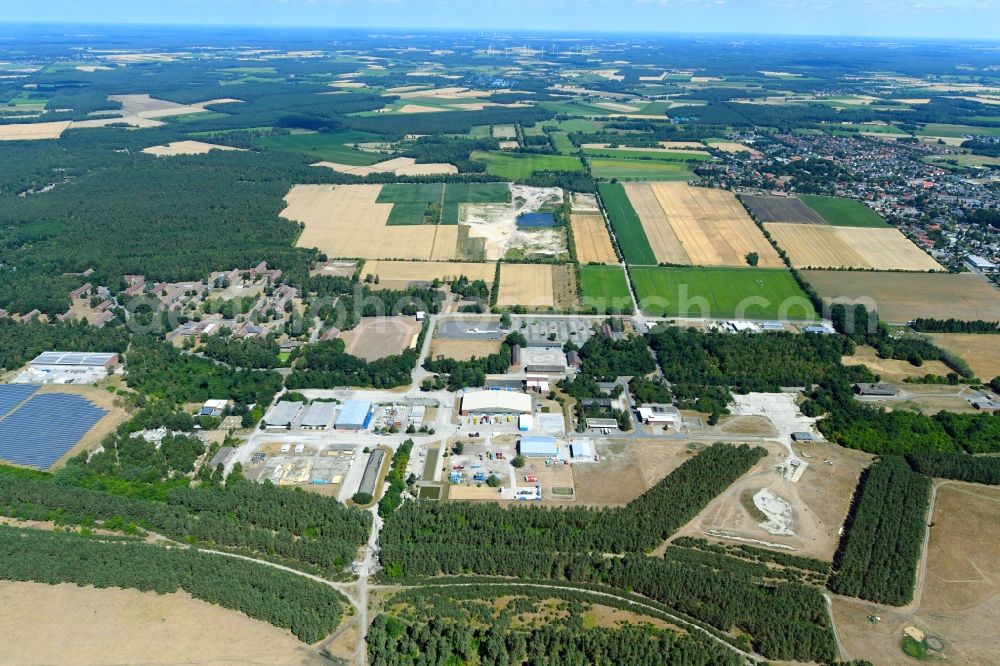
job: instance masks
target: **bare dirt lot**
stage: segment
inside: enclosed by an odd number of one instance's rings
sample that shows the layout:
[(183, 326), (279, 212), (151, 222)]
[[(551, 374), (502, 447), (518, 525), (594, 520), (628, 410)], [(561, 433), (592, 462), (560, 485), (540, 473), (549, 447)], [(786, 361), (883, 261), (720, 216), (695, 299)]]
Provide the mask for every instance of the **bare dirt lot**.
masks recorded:
[(405, 288), (410, 282), (431, 282), (436, 278), (445, 283), (464, 275), (471, 281), (482, 280), (491, 286), (495, 277), (496, 263), (444, 262), (371, 261), (367, 261), (362, 270), (363, 275), (378, 275), (380, 280), (378, 287)]
[(553, 277), (553, 266), (548, 264), (505, 264), (501, 264), (500, 277), (500, 287), (497, 301), (497, 305), (501, 307), (516, 305), (521, 305), (528, 308), (542, 308), (554, 306)]
[(419, 334), (420, 324), (411, 317), (374, 317), (362, 319), (359, 325), (349, 331), (341, 333), (339, 337), (345, 341), (347, 353), (371, 361), (393, 355), (397, 355), (409, 348), (415, 337)]
[(312, 166), (326, 167), (342, 173), (348, 173), (361, 176), (365, 176), (376, 173), (390, 172), (396, 175), (405, 176), (452, 174), (457, 173), (457, 169), (454, 165), (443, 163), (435, 163), (417, 164), (415, 159), (406, 157), (399, 157), (368, 166), (354, 166), (325, 161), (318, 162)]
[(4, 640), (0, 642), (0, 663), (26, 666), (59, 664), (64, 666), (149, 665), (233, 666), (247, 664), (272, 664), (276, 666), (309, 666), (327, 663), (288, 632), (237, 613), (202, 602), (182, 593), (161, 595), (136, 590), (83, 588), (68, 584), (54, 585), (0, 581), (0, 623), (4, 628)]
[(1000, 375), (1000, 336), (994, 335), (966, 334), (931, 334), (931, 337), (938, 346), (957, 354), (969, 364), (980, 379), (989, 380)]
[(213, 144), (198, 141), (187, 140), (183, 141), (172, 142), (165, 145), (161, 145), (148, 147), (141, 151), (144, 153), (160, 156), (195, 155), (201, 154), (205, 154), (212, 150), (233, 151), (240, 151), (245, 150), (239, 148)]
[[(870, 603), (835, 597), (833, 607), (836, 626), (849, 657), (869, 659), (880, 666), (911, 663), (899, 649), (903, 629), (911, 625), (942, 640), (945, 646), (944, 654), (949, 662), (961, 664), (1000, 664), (1000, 643), (996, 639), (997, 619), (1000, 615), (1000, 579), (996, 567), (1000, 546), (996, 536), (1000, 527), (1000, 488), (948, 481), (940, 484), (936, 500), (923, 589), (917, 595), (919, 601), (915, 610), (878, 607)], [(866, 617), (873, 612), (882, 618), (878, 625), (871, 625)]]
[(810, 224), (826, 224), (823, 218), (797, 198), (766, 196), (741, 195), (741, 199), (749, 208), (755, 217), (762, 223), (783, 222)]
[(787, 252), (794, 268), (853, 268), (883, 270), (904, 270), (916, 271), (943, 270), (939, 264), (896, 229), (851, 227), (837, 227), (826, 225), (786, 223), (773, 223), (764, 225), (777, 243)]
[(595, 444), (600, 461), (591, 464), (572, 465), (577, 503), (596, 506), (622, 506), (639, 496), (697, 452), (685, 442), (653, 442), (611, 441)]
[(34, 140), (57, 139), (71, 125), (71, 121), (13, 124), (0, 125), (0, 141)]
[(483, 358), (500, 350), (500, 340), (469, 340), (435, 339), (431, 342), (430, 353), (430, 358), (444, 357), (462, 361), (469, 360), (474, 357)]
[(731, 192), (715, 189), (692, 187), (684, 183), (627, 183), (624, 187), (642, 223), (651, 247), (659, 262), (675, 264), (747, 266), (746, 255), (753, 251), (759, 255), (759, 267), (783, 267), (782, 263), (776, 252), (748, 215), (743, 207)]
[(281, 215), (291, 220), (304, 223), (305, 227), (298, 240), (298, 246), (315, 247), (332, 257), (357, 257), (373, 259), (391, 258), (398, 259), (455, 259), (458, 237), (458, 226), (386, 225), (393, 204), (376, 203), (382, 185), (296, 185), (286, 196), (287, 206)]
[(892, 273), (832, 271), (803, 271), (802, 275), (817, 291), (823, 299), (869, 300), (883, 320), (892, 323), (904, 323), (918, 317), (973, 320), (1000, 320), (1000, 290), (991, 286), (979, 277), (971, 274)]
[(577, 260), (582, 264), (594, 262), (604, 264), (618, 264), (618, 259), (612, 244), (603, 216), (599, 213), (595, 214), (572, 213), (571, 220), (574, 241), (576, 249)]
[[(839, 541), (838, 531), (843, 523), (859, 475), (869, 457), (865, 454), (822, 443), (795, 445), (796, 452), (810, 464), (797, 482), (791, 483), (774, 467), (788, 455), (783, 446), (773, 442), (755, 443), (768, 449), (768, 455), (746, 475), (710, 503), (702, 513), (677, 534), (716, 540), (729, 543), (742, 541), (784, 552), (831, 561)], [(752, 509), (751, 496), (765, 488), (790, 506), (792, 535), (772, 534), (762, 527), (763, 517)]]

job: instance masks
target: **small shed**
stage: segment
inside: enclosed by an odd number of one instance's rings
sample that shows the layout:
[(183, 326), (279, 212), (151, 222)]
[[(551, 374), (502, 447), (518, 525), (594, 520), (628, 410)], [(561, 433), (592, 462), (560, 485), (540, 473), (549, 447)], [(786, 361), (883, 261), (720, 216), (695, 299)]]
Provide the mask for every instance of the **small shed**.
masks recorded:
[(796, 442), (813, 442), (815, 439), (812, 433), (803, 431), (798, 431), (791, 434), (791, 439)]

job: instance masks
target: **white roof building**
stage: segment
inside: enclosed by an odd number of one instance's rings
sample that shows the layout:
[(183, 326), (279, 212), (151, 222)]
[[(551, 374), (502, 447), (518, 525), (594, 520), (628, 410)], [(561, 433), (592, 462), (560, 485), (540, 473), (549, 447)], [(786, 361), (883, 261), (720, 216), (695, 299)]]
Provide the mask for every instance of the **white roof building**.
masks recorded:
[(639, 416), (642, 422), (648, 425), (670, 425), (680, 423), (681, 416), (678, 409), (672, 405), (647, 405), (638, 409)]
[(267, 427), (285, 427), (291, 424), (302, 408), (304, 403), (299, 401), (292, 402), (288, 401), (281, 401), (270, 410), (264, 417), (264, 422)]
[(476, 413), (485, 414), (529, 414), (533, 412), (531, 395), (512, 391), (490, 390), (468, 392), (462, 396), (461, 413), (467, 415)]

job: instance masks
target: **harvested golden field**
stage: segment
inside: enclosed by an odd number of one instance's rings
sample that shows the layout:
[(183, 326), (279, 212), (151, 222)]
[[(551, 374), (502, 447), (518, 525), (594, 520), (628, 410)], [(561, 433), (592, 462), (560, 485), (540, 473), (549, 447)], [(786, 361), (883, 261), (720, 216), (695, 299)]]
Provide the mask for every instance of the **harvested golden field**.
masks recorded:
[(0, 125), (0, 141), (33, 140), (58, 139), (65, 130), (71, 125), (71, 121), (13, 124)]
[(363, 275), (379, 276), (380, 281), (378, 286), (397, 288), (404, 288), (411, 282), (431, 282), (436, 278), (443, 282), (449, 282), (463, 275), (471, 281), (482, 280), (491, 286), (494, 280), (496, 267), (495, 263), (380, 261), (367, 261), (362, 270)]
[[(0, 663), (33, 666), (57, 664), (72, 666), (175, 664), (225, 665), (234, 664), (272, 664), (276, 666), (304, 666), (328, 663), (286, 631), (193, 598), (184, 593), (161, 594), (114, 588), (99, 589), (68, 584), (50, 585), (38, 583), (2, 581), (0, 585), (0, 622), (4, 628), (4, 640), (0, 642)], [(44, 626), (53, 627), (57, 637), (46, 639), (39, 631)]]
[(759, 255), (759, 267), (783, 267), (782, 263), (776, 252), (751, 219), (734, 195), (728, 191), (690, 186), (685, 183), (665, 182), (629, 183), (623, 186), (639, 217), (658, 262), (707, 266), (747, 266), (746, 255), (753, 251)]
[(736, 142), (727, 141), (723, 142), (714, 142), (710, 144), (710, 147), (727, 153), (737, 153), (746, 152), (756, 156), (760, 156), (763, 154), (749, 146)]
[(327, 161), (323, 161), (313, 164), (313, 166), (324, 167), (343, 173), (348, 173), (360, 176), (365, 176), (377, 173), (391, 172), (396, 175), (402, 176), (406, 175), (411, 176), (449, 174), (457, 173), (457, 166), (445, 163), (435, 163), (417, 164), (415, 159), (407, 157), (398, 157), (368, 166), (358, 166), (341, 164)]
[(593, 262), (604, 264), (618, 264), (618, 259), (613, 247), (603, 216), (599, 214), (587, 214), (575, 213), (570, 216), (576, 250), (577, 260), (582, 264)]
[(160, 156), (195, 155), (205, 154), (212, 150), (233, 151), (244, 151), (245, 149), (190, 140), (172, 142), (165, 145), (151, 146), (141, 150), (144, 153)]
[(978, 377), (987, 381), (1000, 375), (1000, 336), (984, 334), (937, 333), (929, 335), (937, 346), (957, 354), (969, 364)]
[(305, 227), (297, 242), (299, 246), (317, 248), (331, 257), (344, 257), (410, 259), (454, 259), (457, 247), (458, 226), (386, 225), (393, 204), (375, 202), (383, 186), (379, 185), (296, 185), (285, 197), (287, 206), (281, 215), (288, 219), (303, 223)]
[(786, 251), (795, 268), (851, 268), (885, 270), (908, 270), (915, 271), (944, 270), (938, 263), (904, 236), (897, 229), (829, 226), (809, 224), (783, 223), (764, 225), (779, 245)]
[(1000, 291), (986, 283), (982, 278), (972, 274), (916, 273), (858, 271), (803, 271), (802, 275), (824, 300), (847, 302), (857, 301), (867, 303), (870, 309), (875, 308), (883, 320), (892, 323), (904, 323), (919, 317), (944, 319), (983, 320), (1000, 321)]
[(554, 306), (553, 277), (553, 266), (546, 264), (501, 264), (500, 283), (497, 305), (501, 307), (519, 305), (529, 308), (542, 308)]
[(440, 356), (461, 361), (466, 361), (474, 358), (484, 358), (499, 351), (500, 347), (500, 340), (494, 340), (438, 339), (434, 338), (431, 344), (430, 351), (430, 358), (436, 358)]

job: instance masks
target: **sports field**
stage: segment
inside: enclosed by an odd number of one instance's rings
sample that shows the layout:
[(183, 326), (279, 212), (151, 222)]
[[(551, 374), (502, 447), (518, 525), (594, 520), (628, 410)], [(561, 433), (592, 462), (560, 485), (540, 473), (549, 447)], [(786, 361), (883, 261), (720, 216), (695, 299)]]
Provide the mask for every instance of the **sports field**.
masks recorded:
[(630, 271), (640, 308), (650, 316), (802, 320), (812, 320), (816, 318), (815, 310), (788, 270), (776, 269), (740, 268), (648, 267), (633, 267)]
[(600, 196), (625, 259), (629, 264), (654, 265), (658, 263), (642, 225), (640, 219), (621, 184), (599, 183), (598, 188)]
[(583, 171), (583, 165), (577, 157), (569, 155), (550, 155), (519, 153), (505, 153), (476, 151), (471, 154), (471, 160), (485, 161), (487, 165), (487, 172), (491, 175), (512, 180), (522, 180), (530, 177), (533, 173), (541, 171)]
[(880, 216), (867, 206), (855, 200), (842, 198), (811, 195), (800, 195), (801, 201), (817, 213), (829, 224), (834, 226), (853, 227), (888, 228), (889, 226)]
[(658, 263), (711, 266), (746, 266), (748, 253), (757, 253), (760, 267), (775, 268), (784, 266), (777, 253), (748, 215), (732, 193), (724, 190), (695, 187), (682, 183), (626, 183), (624, 190), (637, 213)]
[(740, 199), (745, 203), (757, 220), (763, 223), (782, 222), (787, 222), (809, 224), (826, 224), (825, 220), (814, 210), (806, 205), (798, 198), (746, 195), (741, 195)]
[(605, 312), (609, 310), (621, 312), (632, 306), (632, 302), (624, 272), (620, 266), (610, 266), (580, 265), (580, 277), (582, 292), (582, 305), (586, 308), (594, 307), (599, 312)]
[(297, 243), (301, 247), (314, 247), (334, 258), (449, 260), (456, 258), (458, 242), (458, 225), (386, 225), (394, 204), (377, 202), (383, 185), (298, 185), (293, 187), (285, 197), (287, 206), (281, 214), (285, 218), (305, 224)]
[(592, 263), (609, 264), (618, 264), (618, 259), (613, 246), (602, 214), (572, 213), (571, 221), (577, 261), (582, 264)]
[(764, 225), (772, 237), (785, 251), (795, 268), (846, 268), (915, 271), (944, 270), (937, 262), (894, 228), (845, 227), (825, 225), (785, 223)]
[(519, 305), (529, 308), (539, 308), (552, 307), (554, 303), (553, 276), (553, 266), (549, 264), (513, 264), (503, 263), (500, 270), (500, 284), (497, 302), (498, 306), (503, 307)]
[(878, 311), (882, 319), (892, 323), (904, 323), (919, 317), (927, 318), (1000, 321), (1000, 291), (973, 274), (917, 273), (854, 271), (801, 271), (803, 278), (810, 283), (822, 298), (864, 302)]
[(255, 145), (272, 149), (301, 153), (317, 159), (352, 166), (367, 166), (386, 160), (388, 155), (371, 152), (364, 152), (351, 148), (348, 144), (376, 141), (382, 137), (365, 133), (349, 131), (339, 131), (337, 132), (312, 132), (273, 136), (259, 137), (252, 139)]
[(613, 179), (628, 180), (686, 181), (696, 179), (695, 174), (691, 171), (692, 165), (682, 162), (593, 157), (589, 159), (592, 173), (596, 179), (608, 180)]

